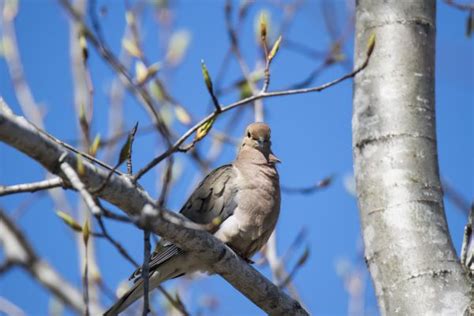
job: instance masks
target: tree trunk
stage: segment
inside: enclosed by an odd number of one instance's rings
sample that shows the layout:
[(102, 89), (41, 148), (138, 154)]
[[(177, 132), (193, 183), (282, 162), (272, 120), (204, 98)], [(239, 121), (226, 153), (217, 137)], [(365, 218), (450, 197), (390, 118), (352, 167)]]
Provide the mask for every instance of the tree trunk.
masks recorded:
[(362, 63), (365, 57), (367, 41), (372, 32), (376, 34), (376, 46), (367, 68), (356, 76), (354, 87), (353, 112), (353, 152), (358, 201), (365, 246), (365, 256), (373, 281), (381, 313), (391, 315), (462, 315), (469, 303), (469, 282), (454, 250), (444, 214), (443, 195), (439, 177), (436, 142), (434, 85), (435, 67), (435, 26), (436, 4), (435, 0), (403, 1), (358, 0), (356, 6), (355, 65)]

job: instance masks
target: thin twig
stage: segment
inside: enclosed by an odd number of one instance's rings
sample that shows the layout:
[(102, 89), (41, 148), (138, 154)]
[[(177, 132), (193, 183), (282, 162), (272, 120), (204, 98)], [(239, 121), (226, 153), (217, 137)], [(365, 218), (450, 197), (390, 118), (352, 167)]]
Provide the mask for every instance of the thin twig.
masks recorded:
[[(0, 208), (0, 244), (5, 251), (6, 259), (11, 261), (16, 265), (22, 268), (30, 274), (32, 278), (45, 288), (55, 297), (76, 312), (82, 314), (84, 313), (84, 302), (80, 290), (73, 286), (65, 279), (51, 266), (46, 261), (41, 259), (37, 254), (33, 246), (27, 239), (24, 233), (4, 211)], [(95, 315), (101, 314), (102, 308), (95, 302), (91, 302), (91, 312)]]
[(60, 140), (48, 133), (44, 130), (32, 124), (36, 129), (39, 133), (45, 136), (54, 142), (74, 153), (92, 162), (93, 162), (106, 169), (112, 171), (117, 174), (122, 175), (123, 173), (118, 170), (116, 170), (111, 166), (92, 156), (84, 152), (79, 150), (72, 146)]
[[(258, 91), (253, 82), (251, 78), (249, 67), (246, 63), (240, 50), (237, 32), (232, 23), (232, 2), (229, 0), (226, 3), (225, 12), (225, 16), (227, 31), (228, 32), (231, 44), (231, 49), (240, 67), (242, 73), (253, 95), (258, 95)], [(263, 121), (263, 102), (259, 99), (255, 99), (251, 101), (255, 103), (254, 110), (255, 108), (255, 121)]]
[(448, 5), (460, 10), (465, 11), (474, 11), (474, 3), (459, 3), (452, 0), (444, 0), (444, 2)]
[(156, 288), (163, 294), (173, 307), (175, 307), (183, 316), (187, 316), (190, 315), (186, 308), (179, 297), (177, 295), (176, 299), (169, 293), (165, 290), (163, 286), (161, 286), (161, 285)]
[(79, 192), (83, 199), (86, 204), (93, 215), (97, 216), (102, 214), (101, 210), (95, 202), (93, 197), (87, 190), (84, 184), (80, 179), (78, 175), (74, 169), (70, 166), (68, 162), (65, 161), (67, 155), (65, 152), (59, 159), (61, 169), (70, 182), (73, 188)]
[[(277, 91), (260, 93), (238, 101), (223, 107), (222, 106), (221, 114), (237, 107), (245, 105), (259, 99), (300, 94), (315, 92), (319, 92), (355, 76), (367, 66), (371, 55), (368, 55), (364, 63), (350, 72), (332, 81), (326, 83), (319, 86), (307, 88), (286, 90)], [(155, 158), (133, 176), (134, 181), (136, 181), (142, 177), (146, 173), (155, 166), (170, 155), (179, 150), (180, 146), (196, 131), (209, 120), (216, 118), (217, 114), (216, 112), (212, 112), (196, 124), (180, 137), (175, 143), (159, 156)]]
[(120, 254), (136, 268), (140, 267), (139, 266), (139, 265), (131, 256), (119, 242), (112, 238), (108, 232), (101, 216), (96, 216), (100, 228), (104, 238), (105, 238), (118, 250)]
[(88, 267), (88, 248), (86, 244), (85, 246), (85, 256), (84, 263), (83, 284), (83, 294), (85, 309), (85, 313), (84, 311), (85, 316), (89, 316), (90, 315), (89, 306), (89, 288)]
[(296, 83), (292, 84), (287, 88), (290, 89), (297, 89), (306, 87), (313, 83), (320, 74), (326, 69), (330, 66), (334, 64), (335, 63), (326, 58), (321, 64), (310, 72), (307, 77)]
[(301, 43), (294, 41), (290, 38), (286, 38), (284, 42), (282, 43), (282, 47), (299, 53), (311, 59), (319, 59), (317, 58), (325, 59), (327, 55), (326, 51), (322, 51), (316, 50)]
[(142, 315), (145, 316), (149, 313), (150, 308), (149, 307), (149, 271), (150, 249), (151, 248), (150, 241), (150, 231), (146, 229), (144, 231), (144, 256), (142, 268), (142, 273), (141, 278), (142, 276), (144, 286), (143, 287), (144, 293), (144, 297), (143, 310)]
[(471, 206), (468, 200), (459, 192), (451, 185), (450, 185), (446, 179), (442, 179), (442, 187), (446, 198), (452, 202), (454, 206), (455, 206), (466, 215), (469, 216), (471, 210)]
[(221, 110), (221, 106), (215, 93), (213, 89), (212, 88), (209, 92), (211, 97), (212, 102), (215, 108), (216, 112), (220, 112)]
[(31, 89), (25, 76), (17, 41), (14, 21), (16, 14), (12, 14), (12, 10), (4, 10), (4, 7), (11, 5), (8, 1), (0, 1), (0, 27), (3, 43), (8, 43), (8, 49), (4, 49), (3, 53), (12, 81), (16, 96), (19, 102), (21, 108), (26, 117), (42, 129), (44, 128), (43, 119), (43, 115), (38, 105), (35, 100)]
[(30, 183), (20, 184), (9, 186), (0, 186), (0, 196), (12, 194), (28, 192), (32, 193), (37, 191), (60, 187), (66, 187), (64, 182), (61, 178), (57, 177), (56, 178), (48, 179), (42, 181)]
[(88, 8), (88, 14), (90, 18), (93, 30), (94, 30), (97, 35), (98, 40), (102, 43), (105, 43), (105, 38), (104, 38), (100, 22), (98, 18), (96, 10), (97, 10), (97, 0), (90, 0), (90, 4)]
[[(229, 67), (232, 55), (233, 45), (233, 39), (231, 38), (231, 44), (226, 52), (221, 64), (217, 73), (216, 80), (215, 94), (218, 96), (225, 92), (229, 88), (221, 88), (220, 85)], [(243, 3), (240, 7), (238, 16), (237, 25), (234, 29), (240, 29), (245, 21), (250, 5), (255, 3), (248, 1)], [(226, 2), (225, 9), (225, 13), (231, 15), (232, 8), (231, 6), (231, 2)], [(233, 89), (241, 85), (237, 84), (232, 86)], [(239, 81), (242, 85), (242, 82), (245, 83), (245, 78)], [(232, 37), (235, 34), (228, 34)]]
[(38, 201), (43, 198), (48, 196), (47, 193), (51, 192), (49, 191), (39, 191), (37, 194), (28, 196), (27, 198), (23, 199), (17, 207), (12, 211), (11, 216), (13, 220), (18, 221), (19, 221), (22, 216), (29, 210), (31, 206), (36, 205), (37, 205)]
[(97, 194), (103, 190), (106, 186), (110, 180), (116, 169), (120, 167), (125, 160), (127, 163), (127, 174), (131, 176), (132, 168), (132, 158), (133, 144), (138, 127), (138, 121), (129, 133), (126, 143), (122, 147), (120, 152), (118, 161), (111, 171), (108, 174), (105, 180), (98, 187), (91, 190), (91, 193)]
[(306, 262), (309, 256), (309, 247), (306, 247), (305, 251), (303, 253), (298, 260), (298, 261), (287, 275), (285, 279), (278, 285), (280, 289), (282, 289), (286, 287), (291, 281), (294, 277), (298, 271)]
[[(267, 260), (272, 273), (274, 283), (278, 284), (289, 275), (285, 268), (285, 262), (282, 257), (278, 257), (277, 250), (277, 240), (276, 231), (274, 231), (270, 237), (264, 249), (263, 253), (265, 256), (264, 258)], [(287, 287), (291, 297), (298, 301), (302, 304), (301, 298), (292, 282), (288, 282), (285, 286)]]
[(334, 176), (329, 176), (325, 178), (312, 185), (305, 187), (291, 187), (281, 186), (281, 190), (283, 193), (292, 194), (310, 194), (321, 190), (326, 188), (333, 182), (334, 178)]
[(128, 223), (132, 222), (128, 216), (124, 215), (117, 214), (101, 206), (102, 214), (105, 217), (118, 221)]
[(27, 315), (20, 307), (16, 305), (12, 302), (8, 300), (4, 297), (0, 296), (0, 314), (2, 315), (17, 316), (25, 316)]
[[(101, 216), (96, 216), (97, 219), (102, 232), (102, 237), (94, 234), (92, 235), (105, 238), (119, 251), (120, 254), (136, 268), (140, 267), (138, 263), (132, 257), (119, 242), (112, 238), (108, 232)], [(174, 307), (178, 310), (184, 315), (188, 315), (185, 308), (181, 302), (177, 301), (160, 285), (158, 289), (167, 299), (173, 307)], [(103, 216), (110, 216), (112, 213), (115, 218), (117, 215), (103, 208), (102, 207)], [(128, 222), (131, 220), (125, 216)]]
[(143, 101), (146, 109), (157, 129), (163, 137), (167, 144), (171, 145), (170, 134), (168, 128), (155, 108), (153, 100), (147, 90), (139, 85), (136, 85), (132, 77), (128, 72), (125, 66), (122, 65), (118, 59), (94, 34), (83, 21), (82, 16), (71, 5), (68, 0), (59, 0), (59, 1), (72, 17), (76, 21), (81, 24), (84, 34), (92, 45), (96, 48), (98, 52), (111, 67), (125, 79), (126, 88)]
[(162, 207), (165, 205), (167, 196), (168, 196), (169, 188), (171, 183), (174, 160), (172, 156), (171, 155), (168, 159), (168, 163), (166, 166), (161, 189), (161, 192), (157, 203), (158, 207)]

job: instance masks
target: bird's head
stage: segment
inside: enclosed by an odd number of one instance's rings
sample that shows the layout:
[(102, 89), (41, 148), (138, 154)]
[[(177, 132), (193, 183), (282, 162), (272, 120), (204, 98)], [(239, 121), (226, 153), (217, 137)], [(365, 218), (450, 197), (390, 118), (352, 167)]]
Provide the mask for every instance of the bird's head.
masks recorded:
[(257, 122), (251, 124), (247, 126), (244, 137), (242, 141), (241, 147), (241, 151), (253, 150), (257, 150), (262, 153), (266, 160), (273, 163), (280, 162), (272, 153), (271, 148), (271, 132), (270, 127), (266, 124), (261, 122)]

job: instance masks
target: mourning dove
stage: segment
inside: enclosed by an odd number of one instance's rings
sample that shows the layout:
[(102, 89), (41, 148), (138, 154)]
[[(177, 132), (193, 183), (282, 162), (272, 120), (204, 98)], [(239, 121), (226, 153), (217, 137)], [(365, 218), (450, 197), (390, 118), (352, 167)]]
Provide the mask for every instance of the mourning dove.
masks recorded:
[[(209, 224), (216, 218), (220, 218), (222, 222), (212, 233), (219, 239), (230, 247), (245, 260), (249, 260), (267, 241), (274, 229), (277, 221), (280, 209), (280, 195), (279, 176), (275, 165), (280, 161), (271, 152), (270, 129), (266, 123), (253, 123), (248, 126), (238, 152), (236, 160), (231, 164), (224, 165), (214, 170), (206, 176), (191, 195), (180, 211), (182, 215), (199, 224)], [(196, 258), (166, 240), (161, 240), (151, 257), (149, 265), (149, 286), (150, 290), (155, 288), (164, 281), (189, 273), (207, 270)], [(124, 310), (144, 294), (140, 268), (131, 277), (136, 284), (124, 295), (104, 315), (116, 315)]]

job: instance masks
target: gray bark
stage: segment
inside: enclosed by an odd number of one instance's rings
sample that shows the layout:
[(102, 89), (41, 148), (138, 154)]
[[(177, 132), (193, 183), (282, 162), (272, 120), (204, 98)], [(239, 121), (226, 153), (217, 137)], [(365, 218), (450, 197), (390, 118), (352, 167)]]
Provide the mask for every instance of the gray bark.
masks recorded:
[(382, 314), (417, 315), (462, 315), (469, 302), (469, 283), (453, 247), (444, 214), (443, 195), (439, 177), (435, 124), (434, 78), (435, 72), (435, 26), (436, 4), (434, 0), (417, 1), (381, 0), (359, 0), (356, 7), (355, 64), (360, 64), (365, 59), (367, 38), (374, 32), (376, 36), (376, 46), (367, 68), (356, 76), (354, 85), (353, 112), (353, 152), (358, 201), (360, 211), (366, 259), (373, 281), (380, 309)]

